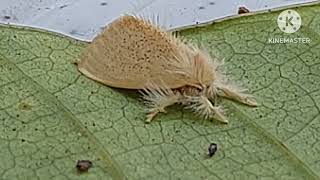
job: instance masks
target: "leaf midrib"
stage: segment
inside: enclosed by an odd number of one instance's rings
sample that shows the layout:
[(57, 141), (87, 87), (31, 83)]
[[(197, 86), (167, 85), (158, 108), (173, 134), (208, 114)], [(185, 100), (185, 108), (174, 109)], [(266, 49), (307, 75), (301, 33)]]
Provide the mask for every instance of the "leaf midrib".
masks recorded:
[(243, 117), (239, 119), (241, 119), (245, 121), (249, 124), (251, 124), (253, 128), (255, 128), (257, 132), (258, 132), (267, 138), (268, 138), (269, 142), (271, 142), (273, 143), (278, 147), (286, 154), (292, 159), (292, 161), (296, 162), (296, 164), (300, 165), (302, 169), (307, 172), (310, 176), (311, 177), (316, 180), (319, 179), (320, 179), (320, 176), (316, 173), (314, 171), (309, 165), (302, 160), (302, 158), (301, 158), (288, 147), (287, 147), (285, 143), (281, 142), (280, 139), (279, 139), (268, 131), (263, 127), (257, 123), (245, 112), (239, 108), (239, 105), (235, 105), (234, 103), (228, 102), (227, 103), (229, 108), (234, 109), (234, 113), (240, 117)]

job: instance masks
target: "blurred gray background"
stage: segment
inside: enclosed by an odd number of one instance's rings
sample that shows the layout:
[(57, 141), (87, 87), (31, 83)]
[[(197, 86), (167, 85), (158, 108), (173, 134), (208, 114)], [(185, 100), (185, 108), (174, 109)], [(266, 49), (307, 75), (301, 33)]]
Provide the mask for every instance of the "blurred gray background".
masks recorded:
[(90, 41), (109, 23), (121, 15), (127, 13), (133, 13), (147, 17), (158, 16), (160, 23), (168, 29), (173, 28), (207, 22), (228, 16), (236, 15), (240, 6), (244, 6), (251, 11), (256, 11), (269, 9), (296, 4), (312, 2), (320, 0), (130, 0), (41, 0), (0, 0), (0, 23), (20, 25), (35, 27), (57, 32), (82, 40)]

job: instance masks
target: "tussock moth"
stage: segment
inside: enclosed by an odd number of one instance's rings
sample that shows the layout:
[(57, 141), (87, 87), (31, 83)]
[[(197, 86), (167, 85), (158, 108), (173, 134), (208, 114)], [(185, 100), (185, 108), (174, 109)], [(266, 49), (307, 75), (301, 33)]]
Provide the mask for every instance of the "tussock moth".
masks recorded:
[(165, 112), (165, 108), (176, 103), (182, 104), (185, 107), (206, 118), (213, 118), (225, 123), (229, 122), (224, 115), (222, 108), (212, 103), (217, 97), (222, 97), (237, 101), (250, 106), (257, 106), (256, 101), (239, 89), (230, 85), (225, 76), (219, 69), (222, 64), (216, 59), (210, 57), (207, 52), (192, 44), (177, 37), (172, 33), (164, 31), (159, 25), (153, 23), (149, 20), (130, 15), (124, 15), (114, 21), (108, 26), (93, 41), (85, 50), (81, 57), (78, 67), (79, 71), (88, 77), (111, 87), (131, 89), (137, 89), (141, 92), (147, 108), (147, 115), (146, 122), (150, 122), (159, 112)]

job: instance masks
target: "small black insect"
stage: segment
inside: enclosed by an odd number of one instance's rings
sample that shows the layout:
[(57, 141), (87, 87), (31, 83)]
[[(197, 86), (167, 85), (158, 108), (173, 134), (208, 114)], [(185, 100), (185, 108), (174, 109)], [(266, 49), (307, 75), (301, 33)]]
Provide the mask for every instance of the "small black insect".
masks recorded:
[(217, 144), (215, 143), (211, 143), (208, 148), (208, 156), (211, 157), (216, 153), (217, 149)]
[(77, 170), (80, 172), (87, 172), (89, 169), (90, 168), (92, 167), (92, 162), (89, 160), (78, 160), (76, 166)]

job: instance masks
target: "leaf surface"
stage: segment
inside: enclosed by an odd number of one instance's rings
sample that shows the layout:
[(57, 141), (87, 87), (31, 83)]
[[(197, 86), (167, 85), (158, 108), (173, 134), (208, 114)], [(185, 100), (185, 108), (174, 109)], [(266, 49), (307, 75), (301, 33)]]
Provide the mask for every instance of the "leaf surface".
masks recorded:
[[(85, 77), (78, 72), (74, 64), (86, 44), (50, 33), (31, 29), (8, 26), (0, 26), (0, 137), (1, 154), (0, 175), (2, 179), (164, 179), (320, 179), (320, 112), (320, 17), (320, 5), (296, 8), (302, 17), (303, 25), (299, 31), (288, 36), (279, 30), (276, 23), (278, 12), (242, 17), (202, 27), (181, 31), (181, 35), (195, 42), (204, 44), (212, 54), (225, 59), (227, 73), (231, 79), (248, 88), (260, 104), (258, 108), (249, 108), (223, 99), (221, 104), (226, 108), (230, 124), (226, 125), (216, 122), (204, 121), (177, 106), (168, 109), (168, 113), (160, 115), (149, 125), (144, 124), (144, 107), (136, 92), (106, 87)], [(271, 44), (267, 39), (280, 37), (295, 38), (300, 37), (311, 38), (311, 43)], [(75, 169), (76, 161), (82, 159), (89, 159), (94, 164), (88, 173), (79, 174)], [(218, 151), (211, 159), (206, 156), (208, 146), (211, 142), (218, 143)]]

